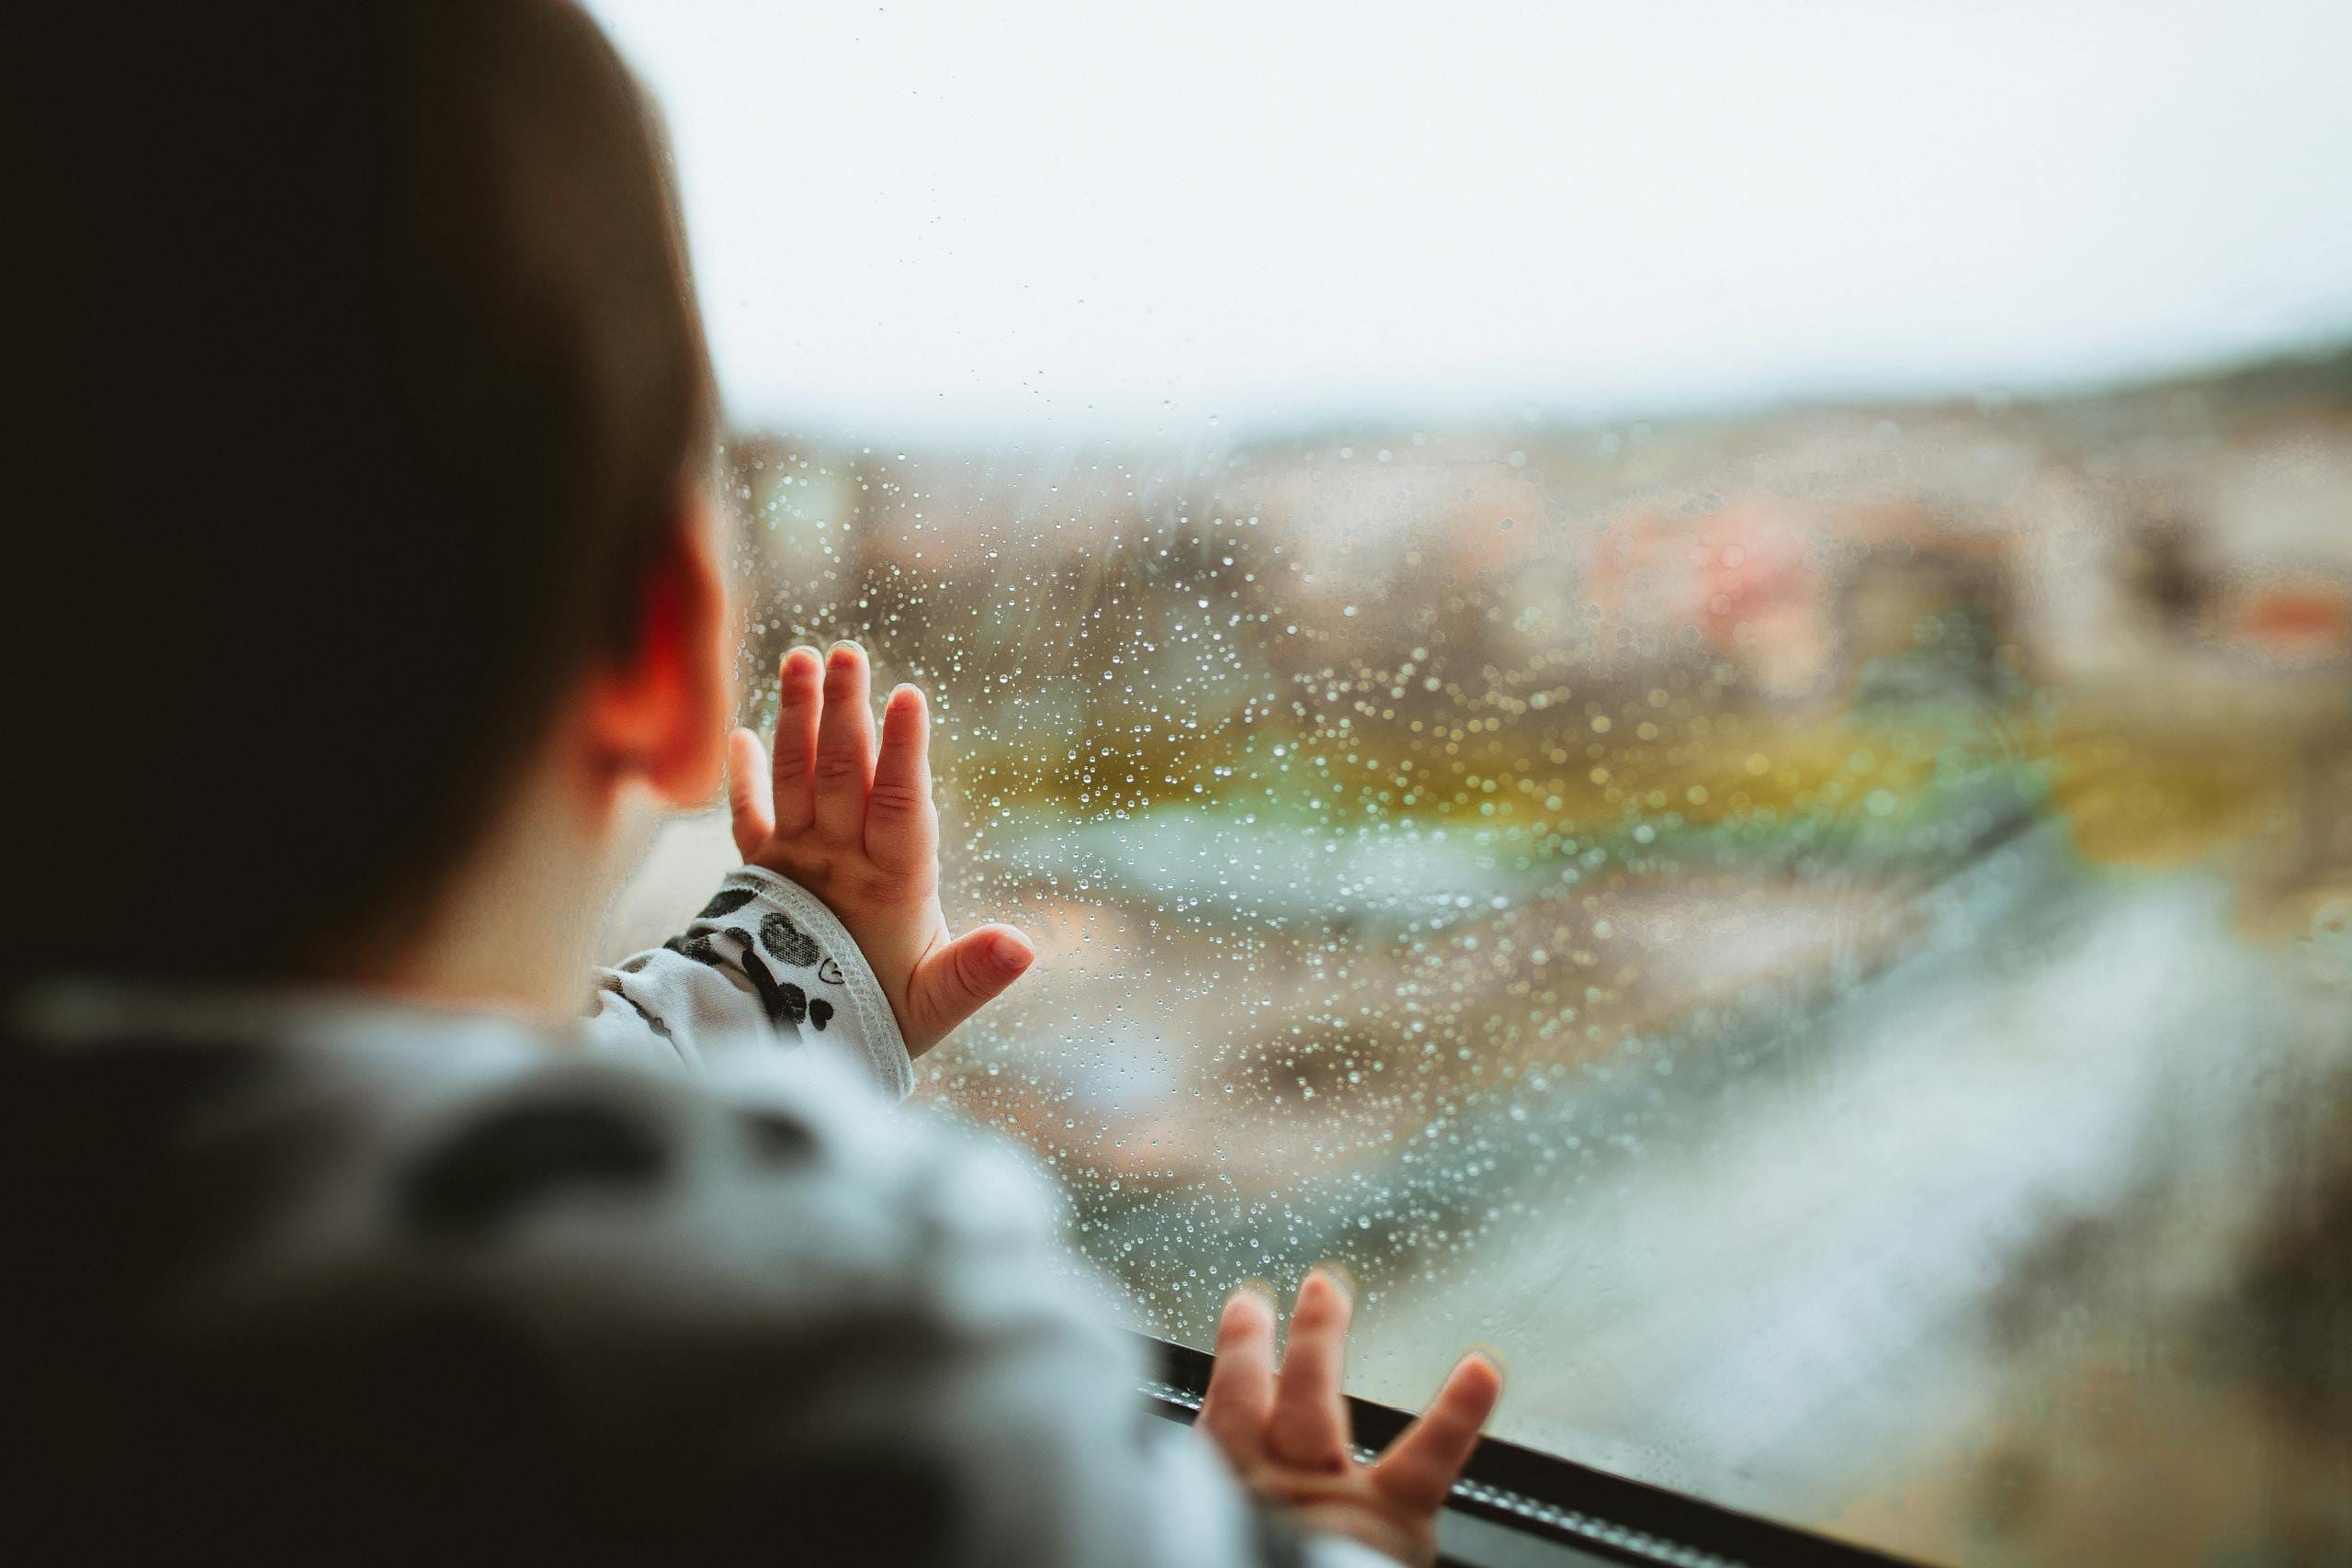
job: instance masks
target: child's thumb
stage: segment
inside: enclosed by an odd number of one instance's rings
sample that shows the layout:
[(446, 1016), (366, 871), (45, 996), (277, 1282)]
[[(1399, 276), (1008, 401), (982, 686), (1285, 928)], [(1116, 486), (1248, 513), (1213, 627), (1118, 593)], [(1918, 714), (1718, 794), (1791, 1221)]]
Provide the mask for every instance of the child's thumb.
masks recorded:
[(998, 924), (978, 928), (933, 953), (910, 977), (909, 1011), (922, 1039), (919, 1050), (944, 1036), (1019, 977), (1035, 962), (1035, 950), (1023, 933), (1009, 926)]

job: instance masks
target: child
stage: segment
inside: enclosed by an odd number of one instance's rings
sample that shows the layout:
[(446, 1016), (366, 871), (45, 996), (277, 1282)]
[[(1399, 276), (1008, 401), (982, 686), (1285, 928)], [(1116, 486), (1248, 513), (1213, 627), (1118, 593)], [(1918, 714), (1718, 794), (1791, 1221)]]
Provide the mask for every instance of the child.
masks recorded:
[(562, 0), (342, 0), (164, 9), (131, 25), (56, 16), (12, 47), (34, 209), (20, 233), (39, 274), (10, 371), (20, 549), (8, 578), (18, 808), (9, 813), (5, 1130), (14, 1560), (685, 1561), (718, 1552), (949, 1564), (1432, 1561), (1434, 1516), (1496, 1399), (1496, 1371), (1473, 1358), (1378, 1463), (1353, 1459), (1339, 1388), (1346, 1290), (1320, 1270), (1302, 1285), (1279, 1371), (1272, 1303), (1245, 1289), (1227, 1306), (1200, 1436), (1145, 1417), (1128, 1344), (1061, 1270), (1031, 1180), (989, 1147), (888, 1115), (919, 1055), (1018, 977), (1034, 953), (1001, 925), (951, 939), (940, 908), (922, 695), (898, 687), (874, 729), (865, 655), (849, 643), (786, 659), (772, 755), (739, 730), (722, 758), (743, 860), (681, 937), (600, 975), (580, 1022), (586, 945), (656, 807), (696, 805), (719, 784), (729, 644), (718, 533), (702, 474), (716, 420), (657, 140), (627, 75), (585, 17)]

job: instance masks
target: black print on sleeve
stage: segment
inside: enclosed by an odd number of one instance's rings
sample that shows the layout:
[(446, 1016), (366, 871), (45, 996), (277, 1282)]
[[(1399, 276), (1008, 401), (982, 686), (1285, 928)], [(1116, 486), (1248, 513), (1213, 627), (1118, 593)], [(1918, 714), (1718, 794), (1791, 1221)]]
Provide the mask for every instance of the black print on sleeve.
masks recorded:
[(741, 888), (722, 888), (712, 897), (696, 916), (696, 919), (710, 919), (721, 918), (741, 908), (752, 900), (755, 895), (752, 890)]
[(708, 935), (698, 935), (690, 937), (673, 937), (663, 942), (663, 947), (692, 960), (714, 967), (724, 967), (728, 960), (718, 951)]
[(616, 975), (606, 975), (600, 978), (599, 988), (617, 997), (633, 1010), (659, 1038), (674, 1043), (672, 1034), (663, 1020), (650, 1011), (628, 992)]
[(741, 960), (742, 968), (761, 998), (763, 1009), (771, 1022), (798, 1026), (807, 1011), (806, 995), (798, 987), (788, 983), (780, 984), (747, 941)]
[[(815, 942), (782, 912), (771, 912), (762, 919), (755, 942), (748, 933), (729, 932), (742, 939), (741, 953), (730, 959), (708, 934), (672, 938), (662, 946), (690, 959), (716, 968), (736, 964), (750, 981), (770, 1022), (799, 1028), (805, 1023), (822, 1033), (837, 1012), (833, 1004), (822, 998), (811, 999), (800, 986), (779, 978), (758, 955), (761, 948), (787, 966), (816, 967), (819, 978), (836, 986), (844, 982), (839, 963), (822, 954)], [(705, 909), (705, 916), (740, 907), (751, 895), (722, 909), (718, 908), (741, 890), (723, 890)]]
[(818, 944), (781, 911), (766, 914), (759, 927), (760, 944), (773, 957), (790, 967), (808, 967), (817, 964), (821, 955)]

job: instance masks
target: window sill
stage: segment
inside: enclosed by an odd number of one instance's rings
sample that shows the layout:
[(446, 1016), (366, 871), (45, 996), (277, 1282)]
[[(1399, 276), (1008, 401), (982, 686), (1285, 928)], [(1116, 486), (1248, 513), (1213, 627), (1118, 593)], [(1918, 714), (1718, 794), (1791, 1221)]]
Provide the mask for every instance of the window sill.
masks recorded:
[[(1481, 1444), (1440, 1520), (1441, 1562), (1452, 1568), (1584, 1568), (1596, 1564), (1634, 1564), (1640, 1568), (1885, 1568), (1902, 1560), (1735, 1511), (1490, 1438)], [(1148, 1338), (1160, 1374), (1141, 1388), (1155, 1414), (1187, 1425), (1196, 1416), (1214, 1358), (1190, 1348)], [(1349, 1397), (1354, 1433), (1370, 1448), (1383, 1446), (1411, 1419), (1404, 1411)]]

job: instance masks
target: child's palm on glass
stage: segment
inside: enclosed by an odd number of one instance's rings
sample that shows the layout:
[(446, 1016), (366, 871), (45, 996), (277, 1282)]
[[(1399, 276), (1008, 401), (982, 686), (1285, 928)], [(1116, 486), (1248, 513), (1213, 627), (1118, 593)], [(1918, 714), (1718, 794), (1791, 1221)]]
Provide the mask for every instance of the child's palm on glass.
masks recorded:
[(1034, 949), (1010, 926), (989, 925), (952, 939), (938, 897), (937, 825), (927, 758), (928, 716), (922, 694), (910, 684), (895, 688), (884, 710), (878, 752), (870, 708), (867, 660), (856, 645), (841, 642), (822, 661), (811, 648), (794, 648), (782, 662), (773, 763), (754, 733), (740, 728), (729, 739), (729, 800), (735, 842), (747, 863), (784, 874), (821, 898), (848, 930), (888, 993), (910, 1054), (919, 1055), (1006, 987), (1034, 962)]

